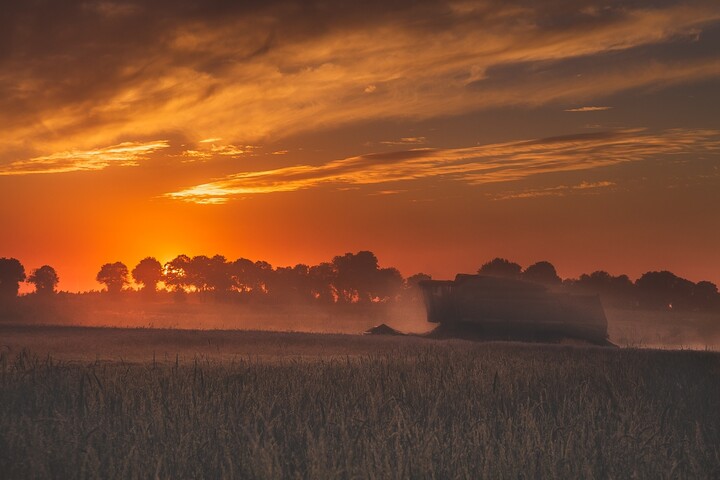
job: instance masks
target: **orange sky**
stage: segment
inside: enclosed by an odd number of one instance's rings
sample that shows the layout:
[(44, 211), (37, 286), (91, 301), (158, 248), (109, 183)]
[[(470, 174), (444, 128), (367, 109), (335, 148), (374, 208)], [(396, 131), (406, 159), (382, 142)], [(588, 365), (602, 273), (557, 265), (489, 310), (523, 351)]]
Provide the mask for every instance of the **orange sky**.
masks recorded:
[(100, 288), (93, 280), (101, 264), (119, 259), (131, 266), (149, 254), (165, 262), (178, 254), (211, 254), (267, 260), (274, 265), (321, 262), (348, 251), (373, 250), (383, 266), (397, 266), (405, 276), (422, 271), (439, 278), (473, 270), (498, 255), (526, 265), (539, 260), (551, 260), (564, 278), (599, 269), (635, 277), (648, 270), (668, 269), (691, 280), (720, 281), (720, 74), (720, 6), (714, 1), (601, 2), (597, 1), (504, 2), (496, 1), (242, 2), (184, 0), (151, 2), (71, 1), (57, 4), (30, 0), (5, 6), (0, 28), (0, 256), (19, 258), (27, 271), (49, 263), (60, 273), (60, 288), (72, 291)]

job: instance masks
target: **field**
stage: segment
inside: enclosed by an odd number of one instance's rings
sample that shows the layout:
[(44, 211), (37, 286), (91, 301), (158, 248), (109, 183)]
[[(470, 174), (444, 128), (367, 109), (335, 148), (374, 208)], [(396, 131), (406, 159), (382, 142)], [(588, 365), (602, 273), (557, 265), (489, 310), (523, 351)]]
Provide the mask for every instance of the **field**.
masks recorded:
[(481, 478), (717, 478), (720, 474), (720, 362), (718, 353), (468, 342), (456, 340), (435, 341), (414, 337), (374, 337), (289, 333), (18, 327), (0, 327), (3, 348), (0, 360), (0, 470), (5, 478)]

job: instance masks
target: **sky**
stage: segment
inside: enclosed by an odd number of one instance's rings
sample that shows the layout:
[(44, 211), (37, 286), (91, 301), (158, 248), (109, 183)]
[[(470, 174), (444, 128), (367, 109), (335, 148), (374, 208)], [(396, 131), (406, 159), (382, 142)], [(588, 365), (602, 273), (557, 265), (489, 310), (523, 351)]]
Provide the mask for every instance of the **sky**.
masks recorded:
[(383, 266), (395, 266), (406, 276), (422, 271), (440, 279), (475, 270), (493, 257), (506, 257), (523, 265), (550, 260), (563, 278), (600, 269), (634, 278), (649, 270), (669, 270), (691, 280), (720, 281), (720, 8), (717, 0), (600, 1), (596, 0), (500, 1), (299, 1), (159, 0), (154, 1), (28, 0), (0, 4), (0, 256), (19, 258), (28, 272), (46, 263), (58, 270), (61, 290), (78, 291), (101, 288), (93, 279), (102, 264), (121, 260), (131, 268), (143, 257), (154, 256), (164, 262), (182, 253), (265, 260), (277, 266), (318, 263), (349, 251), (373, 250)]

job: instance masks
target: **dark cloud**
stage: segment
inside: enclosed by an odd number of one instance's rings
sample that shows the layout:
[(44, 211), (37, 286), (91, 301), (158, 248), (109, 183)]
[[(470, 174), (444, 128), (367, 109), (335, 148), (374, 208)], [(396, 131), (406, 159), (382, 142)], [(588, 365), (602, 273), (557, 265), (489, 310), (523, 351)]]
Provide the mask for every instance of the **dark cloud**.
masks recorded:
[[(143, 1), (50, 1), (4, 2), (0, 23), (0, 123), (13, 126), (1, 134), (0, 162), (17, 159), (8, 156), (31, 146), (47, 155), (59, 150), (108, 146), (133, 133), (147, 135), (168, 129), (204, 136), (234, 136), (233, 140), (250, 142), (271, 133), (286, 134), (340, 123), (399, 115), (421, 118), (460, 113), (505, 104), (537, 104), (569, 97), (584, 99), (603, 91), (612, 93), (636, 86), (622, 71), (625, 66), (651, 62), (656, 70), (642, 78), (643, 85), (715, 76), (720, 11), (716, 3), (704, 1), (619, 2), (594, 0), (537, 2), (488, 0), (484, 1), (287, 1), (171, 0)], [(608, 70), (616, 76), (596, 83), (593, 75), (606, 75)], [(584, 85), (575, 76), (582, 75), (594, 84)], [(656, 45), (672, 43), (675, 49), (663, 50)]]

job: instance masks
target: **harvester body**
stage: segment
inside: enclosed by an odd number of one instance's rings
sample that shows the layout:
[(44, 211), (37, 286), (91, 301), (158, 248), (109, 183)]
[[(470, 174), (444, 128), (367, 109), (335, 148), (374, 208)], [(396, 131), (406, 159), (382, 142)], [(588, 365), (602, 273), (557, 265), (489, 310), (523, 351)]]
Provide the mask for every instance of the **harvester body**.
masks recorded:
[(479, 275), (458, 274), (454, 281), (427, 280), (420, 283), (427, 311), (428, 322), (439, 323), (448, 328), (470, 332), (490, 338), (517, 340), (532, 339), (536, 340), (570, 338), (578, 339), (598, 344), (607, 344), (607, 321), (599, 298), (595, 295), (577, 295), (564, 292), (559, 289), (551, 289), (541, 284), (516, 279)]

